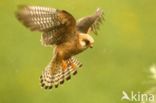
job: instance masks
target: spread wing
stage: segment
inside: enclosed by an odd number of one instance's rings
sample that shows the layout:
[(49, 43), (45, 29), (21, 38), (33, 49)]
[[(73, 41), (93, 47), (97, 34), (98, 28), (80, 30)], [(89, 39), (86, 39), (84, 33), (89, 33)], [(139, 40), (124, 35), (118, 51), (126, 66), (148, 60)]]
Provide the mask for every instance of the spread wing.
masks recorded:
[(99, 24), (102, 23), (103, 19), (104, 20), (103, 14), (104, 14), (102, 10), (98, 8), (95, 14), (91, 15), (92, 16), (87, 16), (82, 18), (77, 21), (77, 25), (76, 26), (77, 30), (83, 33), (89, 33), (87, 32), (91, 31), (96, 34), (97, 34), (97, 29), (99, 28)]
[(27, 27), (31, 30), (34, 31), (38, 31), (43, 32), (43, 36), (42, 37), (44, 42), (48, 44), (56, 44), (64, 41), (62, 40), (65, 40), (67, 35), (70, 36), (71, 33), (72, 35), (75, 30), (75, 28), (76, 22), (74, 18), (71, 14), (64, 10), (60, 10), (53, 8), (38, 6), (25, 6), (21, 5), (23, 6), (19, 6), (19, 8), (17, 12), (16, 11), (16, 15), (19, 21), (20, 21)]

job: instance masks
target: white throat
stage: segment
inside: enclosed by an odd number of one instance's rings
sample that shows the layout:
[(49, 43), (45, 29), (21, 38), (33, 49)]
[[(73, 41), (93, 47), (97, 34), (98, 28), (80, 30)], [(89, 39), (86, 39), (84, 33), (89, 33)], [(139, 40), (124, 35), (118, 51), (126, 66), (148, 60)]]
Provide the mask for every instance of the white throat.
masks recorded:
[(88, 47), (85, 41), (83, 40), (88, 40), (90, 44), (93, 44), (94, 42), (94, 40), (89, 34), (79, 33), (79, 42), (81, 46), (83, 49), (88, 48)]
[(86, 47), (86, 43), (84, 41), (80, 40), (80, 44), (82, 47)]

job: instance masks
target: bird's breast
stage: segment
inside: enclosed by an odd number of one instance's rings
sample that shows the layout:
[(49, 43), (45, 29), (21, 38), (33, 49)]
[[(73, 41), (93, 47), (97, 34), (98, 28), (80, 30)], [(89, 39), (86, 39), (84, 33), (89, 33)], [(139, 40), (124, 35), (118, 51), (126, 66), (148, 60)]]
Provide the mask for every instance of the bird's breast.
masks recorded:
[(77, 39), (69, 41), (57, 46), (57, 50), (60, 51), (65, 59), (75, 55), (78, 54), (83, 51), (83, 50), (80, 45)]

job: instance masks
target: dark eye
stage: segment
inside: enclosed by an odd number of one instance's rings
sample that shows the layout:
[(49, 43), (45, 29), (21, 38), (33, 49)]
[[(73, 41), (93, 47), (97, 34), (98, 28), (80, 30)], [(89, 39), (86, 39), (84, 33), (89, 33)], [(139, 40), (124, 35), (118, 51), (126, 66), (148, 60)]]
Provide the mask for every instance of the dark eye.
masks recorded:
[(90, 42), (88, 40), (84, 40), (87, 46), (88, 45), (89, 45)]

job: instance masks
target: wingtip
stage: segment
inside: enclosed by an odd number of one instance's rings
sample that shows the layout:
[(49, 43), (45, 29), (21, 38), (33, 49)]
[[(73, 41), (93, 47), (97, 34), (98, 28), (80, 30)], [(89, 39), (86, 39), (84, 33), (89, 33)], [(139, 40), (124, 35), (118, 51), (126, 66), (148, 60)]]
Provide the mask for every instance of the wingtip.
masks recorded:
[[(104, 13), (103, 9), (99, 8), (97, 8), (96, 11), (96, 15), (100, 17), (101, 19), (100, 18), (101, 21), (104, 20), (105, 22)], [(102, 23), (103, 22), (101, 22), (101, 23)]]
[(18, 4), (17, 9), (15, 13), (16, 18), (21, 21), (22, 17), (23, 12), (22, 14), (23, 9), (27, 6), (25, 5), (19, 5)]
[(100, 8), (97, 8), (96, 11), (96, 13), (101, 12), (102, 12), (104, 11)]
[(97, 8), (96, 11), (97, 12), (101, 10), (101, 8)]

